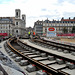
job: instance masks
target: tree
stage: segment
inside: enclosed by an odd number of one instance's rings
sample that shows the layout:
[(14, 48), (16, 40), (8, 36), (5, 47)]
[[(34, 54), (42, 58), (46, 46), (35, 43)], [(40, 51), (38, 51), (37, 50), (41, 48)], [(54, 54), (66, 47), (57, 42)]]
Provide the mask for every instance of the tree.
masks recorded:
[(63, 29), (63, 33), (67, 33), (68, 31), (68, 30), (65, 26)]
[(75, 26), (73, 26), (72, 29), (72, 33), (75, 33)]

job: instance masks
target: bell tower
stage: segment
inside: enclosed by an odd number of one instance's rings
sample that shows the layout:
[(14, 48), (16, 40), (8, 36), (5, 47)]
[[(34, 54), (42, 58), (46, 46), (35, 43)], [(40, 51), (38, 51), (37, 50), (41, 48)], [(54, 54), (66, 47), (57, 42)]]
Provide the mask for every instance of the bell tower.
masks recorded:
[(15, 17), (16, 19), (20, 19), (21, 17), (21, 13), (20, 9), (16, 9), (15, 12)]
[(24, 23), (25, 26), (26, 24), (26, 15), (24, 13), (22, 16), (22, 19)]

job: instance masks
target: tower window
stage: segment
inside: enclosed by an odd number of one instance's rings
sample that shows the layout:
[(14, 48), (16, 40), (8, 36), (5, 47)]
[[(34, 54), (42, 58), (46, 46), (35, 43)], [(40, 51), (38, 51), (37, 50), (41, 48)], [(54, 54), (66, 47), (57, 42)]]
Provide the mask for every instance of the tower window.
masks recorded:
[(16, 16), (18, 16), (18, 12), (16, 12)]
[(16, 25), (18, 25), (18, 22), (16, 22)]
[(24, 17), (21, 18), (24, 20)]
[(16, 30), (16, 33), (18, 33), (18, 30)]

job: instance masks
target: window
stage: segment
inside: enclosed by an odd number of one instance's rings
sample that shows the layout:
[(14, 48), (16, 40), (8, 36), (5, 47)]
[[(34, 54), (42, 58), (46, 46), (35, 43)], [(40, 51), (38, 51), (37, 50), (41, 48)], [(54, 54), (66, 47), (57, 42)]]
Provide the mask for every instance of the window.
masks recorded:
[(48, 26), (48, 23), (45, 25)]
[(7, 30), (7, 27), (6, 28)]
[(5, 33), (5, 31), (2, 32)]
[(47, 32), (47, 28), (45, 28), (45, 32)]
[(18, 30), (16, 30), (16, 33), (18, 33)]
[(51, 24), (48, 25), (51, 26)]
[(73, 22), (74, 21), (70, 22), (73, 23)]
[(18, 25), (18, 22), (16, 22), (16, 25)]
[(63, 22), (64, 24), (64, 21)]
[(10, 26), (9, 24), (9, 28), (10, 30)]
[(45, 24), (42, 25), (45, 26)]
[(24, 20), (24, 17), (21, 18)]
[(18, 16), (18, 12), (16, 12), (16, 16)]

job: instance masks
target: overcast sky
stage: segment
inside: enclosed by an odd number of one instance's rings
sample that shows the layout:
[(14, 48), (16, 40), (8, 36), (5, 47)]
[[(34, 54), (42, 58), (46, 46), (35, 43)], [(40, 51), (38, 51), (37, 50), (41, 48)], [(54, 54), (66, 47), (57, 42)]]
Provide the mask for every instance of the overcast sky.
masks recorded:
[(29, 26), (33, 27), (34, 26), (34, 22), (38, 20), (44, 20), (48, 18), (50, 20), (56, 19), (57, 21), (59, 19), (60, 20), (63, 16), (66, 20), (66, 18), (71, 17), (71, 18), (75, 17), (75, 0), (0, 0), (0, 15), (1, 17), (5, 17), (9, 16), (7, 17), (14, 16), (15, 16), (15, 9), (21, 9), (21, 14), (26, 14), (26, 27), (30, 27)]

